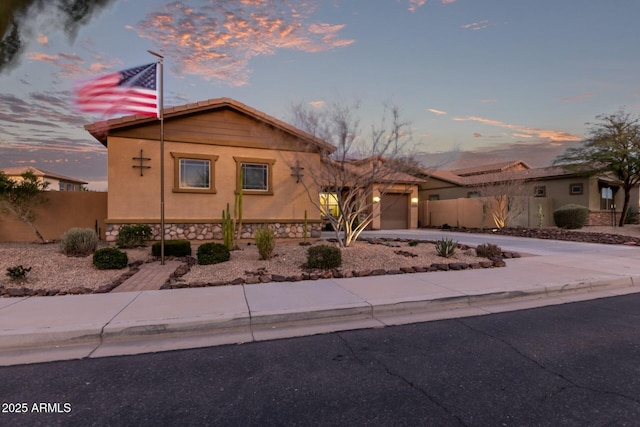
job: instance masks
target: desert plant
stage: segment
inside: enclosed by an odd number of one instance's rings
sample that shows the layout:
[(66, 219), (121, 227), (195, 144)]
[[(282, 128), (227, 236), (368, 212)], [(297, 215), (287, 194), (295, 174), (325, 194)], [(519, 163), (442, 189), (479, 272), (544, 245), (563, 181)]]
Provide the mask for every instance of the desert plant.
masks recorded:
[(27, 273), (31, 271), (32, 267), (25, 267), (21, 265), (17, 265), (19, 266), (9, 267), (7, 269), (7, 273), (6, 273), (9, 278), (14, 281), (21, 281), (26, 279), (26, 277)]
[(89, 228), (71, 228), (62, 235), (60, 245), (62, 251), (65, 255), (70, 256), (86, 257), (95, 251), (98, 244), (98, 236), (94, 230)]
[(142, 246), (144, 246), (146, 241), (151, 240), (152, 236), (152, 231), (151, 227), (145, 224), (136, 224), (134, 225), (125, 225), (120, 228), (116, 240), (116, 245), (120, 248), (132, 248)]
[(542, 229), (544, 221), (545, 216), (544, 215), (542, 204), (539, 203), (538, 206), (538, 210), (537, 214), (538, 218), (538, 228), (541, 229)]
[(553, 211), (555, 225), (560, 228), (571, 229), (578, 229), (583, 227), (586, 222), (588, 215), (588, 208), (584, 206), (575, 204), (567, 204)]
[(227, 203), (226, 210), (222, 210), (222, 229), (223, 241), (228, 250), (232, 250), (234, 245), (234, 236), (235, 226), (234, 219), (231, 217), (229, 203)]
[(638, 224), (639, 216), (638, 208), (633, 206), (630, 206), (628, 210), (627, 214), (625, 218), (625, 224)]
[(217, 243), (206, 243), (198, 246), (197, 254), (198, 264), (203, 265), (209, 265), (227, 261), (230, 259), (230, 252), (227, 247), (223, 244)]
[(308, 248), (308, 253), (306, 267), (310, 268), (329, 269), (339, 267), (342, 263), (341, 250), (335, 246), (323, 245), (319, 245)]
[[(169, 256), (182, 257), (191, 255), (192, 253), (190, 242), (189, 240), (180, 240), (169, 240), (164, 242), (164, 255)], [(152, 255), (156, 257), (161, 256), (161, 242), (157, 242), (152, 245)]]
[(407, 244), (409, 245), (407, 246), (417, 246), (420, 242), (421, 241), (415, 240), (409, 240)]
[(128, 263), (128, 257), (126, 253), (115, 247), (105, 247), (97, 250), (93, 256), (93, 263), (99, 270), (112, 269), (121, 269), (126, 267)]
[(457, 241), (450, 239), (443, 238), (439, 240), (435, 243), (435, 248), (438, 255), (442, 257), (448, 258), (454, 255), (458, 245)]
[(500, 257), (502, 254), (502, 249), (498, 246), (494, 244), (490, 243), (487, 243), (476, 246), (476, 255), (480, 257), (489, 258)]
[(274, 232), (271, 228), (267, 227), (260, 227), (255, 229), (254, 234), (254, 239), (260, 255), (260, 259), (267, 260), (271, 258), (275, 247), (275, 239), (276, 237)]

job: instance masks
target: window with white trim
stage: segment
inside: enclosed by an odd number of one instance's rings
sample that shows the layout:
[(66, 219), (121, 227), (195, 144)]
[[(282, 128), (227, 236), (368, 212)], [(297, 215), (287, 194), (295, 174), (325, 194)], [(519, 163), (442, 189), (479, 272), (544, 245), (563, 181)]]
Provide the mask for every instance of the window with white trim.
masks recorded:
[(242, 175), (242, 189), (244, 190), (269, 191), (269, 164), (249, 163), (241, 163)]
[(219, 156), (170, 152), (174, 160), (174, 192), (196, 192), (215, 193), (214, 176), (214, 164)]

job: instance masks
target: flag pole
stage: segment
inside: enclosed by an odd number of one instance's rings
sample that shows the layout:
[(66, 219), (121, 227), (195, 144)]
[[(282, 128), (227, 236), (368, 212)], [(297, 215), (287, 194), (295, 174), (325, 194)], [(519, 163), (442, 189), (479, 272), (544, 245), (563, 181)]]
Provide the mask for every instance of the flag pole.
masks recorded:
[(151, 50), (146, 51), (160, 59), (158, 60), (159, 70), (159, 92), (158, 117), (160, 121), (160, 237), (161, 243), (160, 247), (161, 257), (161, 265), (165, 265), (165, 212), (164, 165), (164, 109), (163, 86), (163, 56)]

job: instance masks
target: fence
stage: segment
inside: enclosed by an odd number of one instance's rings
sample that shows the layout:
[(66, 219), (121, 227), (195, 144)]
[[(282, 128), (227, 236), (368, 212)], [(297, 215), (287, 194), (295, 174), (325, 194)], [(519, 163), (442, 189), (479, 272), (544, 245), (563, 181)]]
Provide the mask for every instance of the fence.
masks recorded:
[[(48, 191), (43, 194), (47, 199), (46, 203), (37, 207), (35, 211), (37, 216), (35, 224), (46, 241), (59, 240), (66, 231), (73, 227), (89, 228), (93, 229), (97, 226), (101, 238), (104, 238), (105, 226), (105, 220), (107, 216), (107, 192), (68, 192)], [(2, 213), (0, 217), (0, 242), (32, 242), (38, 240), (36, 235), (28, 225), (9, 213)]]
[[(463, 198), (447, 200), (423, 201), (419, 203), (419, 226), (441, 226), (445, 224), (451, 226), (471, 228), (496, 228), (493, 216), (493, 210), (491, 206), (491, 198)], [(508, 225), (514, 227), (520, 226), (534, 228), (539, 226), (542, 218), (542, 226), (554, 226), (552, 201), (546, 198), (534, 197), (517, 198), (517, 203), (522, 206), (521, 213), (513, 218)]]

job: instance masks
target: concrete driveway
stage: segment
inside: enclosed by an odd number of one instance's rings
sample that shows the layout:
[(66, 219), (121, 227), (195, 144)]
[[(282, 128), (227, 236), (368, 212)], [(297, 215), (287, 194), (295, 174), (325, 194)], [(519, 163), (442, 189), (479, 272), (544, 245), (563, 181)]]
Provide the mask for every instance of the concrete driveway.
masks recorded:
[[(361, 234), (362, 237), (395, 238), (423, 240), (438, 240), (444, 238), (452, 239), (464, 244), (475, 246), (486, 243), (496, 244), (506, 251), (517, 252), (521, 254), (542, 255), (557, 255), (604, 252), (608, 253), (638, 251), (640, 248), (633, 246), (599, 244), (539, 239), (491, 234), (480, 234), (427, 229), (418, 229), (416, 230), (392, 230), (366, 231)], [(333, 232), (323, 232), (322, 237), (329, 238), (335, 236)]]

